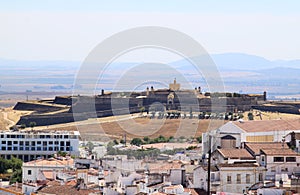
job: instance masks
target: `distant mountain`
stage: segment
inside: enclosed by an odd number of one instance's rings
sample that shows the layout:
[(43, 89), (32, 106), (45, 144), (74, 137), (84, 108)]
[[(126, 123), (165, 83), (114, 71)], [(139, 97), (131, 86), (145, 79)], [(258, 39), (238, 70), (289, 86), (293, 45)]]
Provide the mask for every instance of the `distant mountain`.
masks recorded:
[(300, 68), (300, 60), (279, 60), (271, 61), (259, 56), (251, 55), (240, 53), (225, 53), (223, 54), (215, 54), (211, 55), (211, 56), (218, 68), (222, 70), (222, 69), (247, 70), (255, 70), (268, 69), (277, 67), (294, 68)]
[[(221, 54), (214, 54), (210, 55), (210, 56), (219, 70), (256, 70), (269, 69), (278, 67), (291, 68), (300, 68), (300, 60), (279, 60), (271, 61), (259, 56), (252, 55), (240, 53), (225, 53)], [(176, 66), (184, 69), (184, 67), (187, 68), (190, 64), (188, 61), (184, 60), (180, 60), (172, 63)]]
[[(210, 55), (212, 59), (218, 68), (228, 91), (242, 91), (246, 93), (250, 93), (261, 92), (265, 90), (275, 93), (280, 92), (298, 93), (300, 88), (300, 60), (278, 60), (272, 61), (258, 56), (239, 53), (225, 53), (223, 54), (214, 54)], [(0, 89), (2, 92), (11, 91), (23, 91), (27, 90), (42, 91), (58, 91), (71, 90), (73, 86), (76, 73), (80, 67), (81, 62), (71, 61), (23, 61), (0, 59)], [(140, 74), (141, 70), (132, 68), (135, 63), (116, 63), (106, 68), (104, 83), (107, 88), (113, 83), (126, 73), (128, 77), (127, 71), (132, 71), (130, 78), (142, 77), (141, 80), (146, 78), (144, 74)], [(187, 77), (197, 86), (199, 85), (204, 86), (206, 82), (196, 73), (194, 68), (189, 61), (183, 59), (175, 62), (170, 63), (177, 71)], [(154, 71), (155, 75), (161, 75), (161, 77), (172, 79), (174, 74), (161, 68), (155, 68), (152, 70), (150, 65), (149, 70)], [(149, 76), (152, 73), (148, 72)]]

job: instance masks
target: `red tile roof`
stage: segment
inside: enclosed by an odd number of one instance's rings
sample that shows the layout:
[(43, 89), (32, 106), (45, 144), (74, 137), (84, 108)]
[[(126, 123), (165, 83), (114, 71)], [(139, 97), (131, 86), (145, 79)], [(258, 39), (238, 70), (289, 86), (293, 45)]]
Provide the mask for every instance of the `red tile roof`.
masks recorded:
[(245, 143), (245, 147), (247, 147), (252, 151), (254, 152), (254, 155), (259, 155), (260, 153), (260, 149), (275, 149), (288, 148), (288, 146), (285, 142), (285, 144), (282, 144), (282, 142), (269, 142), (261, 143), (257, 143), (251, 142), (253, 143)]
[(278, 155), (283, 156), (300, 156), (299, 154), (292, 150), (288, 148), (282, 148), (280, 149), (261, 149), (262, 152), (267, 155), (272, 156)]
[(68, 165), (70, 166), (74, 164), (74, 160), (71, 158), (67, 158), (69, 159), (65, 158), (59, 159), (54, 158), (51, 158), (47, 159), (41, 159), (35, 160), (25, 163), (24, 162), (24, 166), (28, 166), (32, 165), (37, 166), (57, 166)]
[(253, 159), (252, 155), (245, 149), (239, 149), (231, 148), (233, 149), (229, 148), (231, 149), (217, 149), (217, 150), (224, 158), (241, 159)]
[(57, 195), (89, 195), (91, 193), (96, 192), (100, 192), (96, 190), (78, 190), (74, 187), (76, 186), (64, 185), (58, 185), (60, 186), (54, 185), (56, 186), (48, 186), (38, 191), (40, 193), (50, 194)]
[(271, 120), (251, 121), (244, 121), (242, 122), (236, 121), (232, 123), (247, 132), (263, 132), (270, 131), (289, 130), (300, 130), (300, 119), (288, 119), (284, 120), (282, 119), (279, 119), (275, 120)]

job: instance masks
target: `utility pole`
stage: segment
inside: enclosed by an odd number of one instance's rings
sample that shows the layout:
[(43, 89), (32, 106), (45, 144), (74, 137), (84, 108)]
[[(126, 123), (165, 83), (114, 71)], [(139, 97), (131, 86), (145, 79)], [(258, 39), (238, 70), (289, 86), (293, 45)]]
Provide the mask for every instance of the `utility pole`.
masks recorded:
[(207, 195), (210, 195), (210, 186), (211, 180), (210, 182), (211, 178), (210, 180), (211, 176), (210, 177), (211, 173), (211, 137), (212, 136), (208, 135), (208, 143), (209, 147), (208, 154), (208, 175), (207, 179), (208, 177), (207, 186)]

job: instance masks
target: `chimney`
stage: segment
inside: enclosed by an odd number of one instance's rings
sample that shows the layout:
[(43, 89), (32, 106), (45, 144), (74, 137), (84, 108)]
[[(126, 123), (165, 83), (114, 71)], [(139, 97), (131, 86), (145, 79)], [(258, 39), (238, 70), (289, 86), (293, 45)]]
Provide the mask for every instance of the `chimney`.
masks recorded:
[(201, 87), (199, 85), (198, 90), (198, 91), (201, 95), (202, 94)]
[(149, 87), (147, 87), (146, 91), (146, 95), (149, 96)]
[(101, 90), (101, 95), (104, 95), (104, 89)]
[(154, 94), (154, 88), (155, 87), (151, 86), (151, 93)]

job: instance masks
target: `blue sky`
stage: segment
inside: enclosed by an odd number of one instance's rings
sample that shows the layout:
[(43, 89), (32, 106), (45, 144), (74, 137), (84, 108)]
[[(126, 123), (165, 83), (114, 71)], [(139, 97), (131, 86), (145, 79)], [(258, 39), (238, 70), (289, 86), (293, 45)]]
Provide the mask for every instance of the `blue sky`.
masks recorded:
[(197, 12), (233, 13), (245, 13), (249, 12), (253, 13), (264, 13), (285, 14), (298, 13), (299, 11), (300, 2), (296, 0), (291, 1), (291, 0), (284, 1), (274, 0), (250, 1), (228, 0), (224, 1), (218, 0), (207, 1), (195, 0), (132, 0), (85, 0), (87, 1), (79, 0), (46, 0), (42, 1), (38, 0), (16, 0), (8, 1), (2, 0), (0, 9), (3, 11), (56, 11), (87, 12), (93, 11), (97, 12), (99, 11), (110, 12), (184, 12)]
[(0, 3), (0, 58), (23, 60), (76, 60), (82, 61), (94, 47), (106, 38), (123, 30), (135, 27), (152, 25), (172, 28), (187, 34), (199, 42), (210, 53), (241, 52), (261, 56), (271, 60), (282, 59), (300, 59), (300, 41), (299, 37), (300, 31), (300, 1), (236, 1), (232, 0), (222, 1), (176, 0), (123, 0), (101, 1), (91, 0), (83, 1), (75, 0), (63, 1), (59, 0), (45, 1), (32, 0), (22, 1), (2, 1)]

